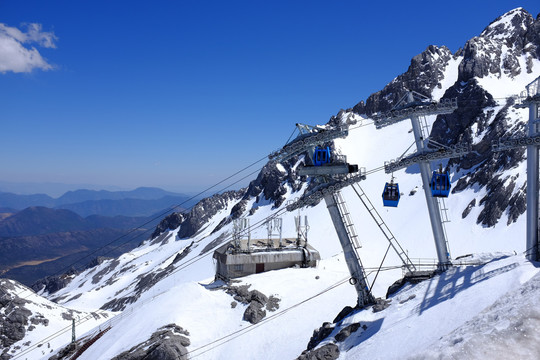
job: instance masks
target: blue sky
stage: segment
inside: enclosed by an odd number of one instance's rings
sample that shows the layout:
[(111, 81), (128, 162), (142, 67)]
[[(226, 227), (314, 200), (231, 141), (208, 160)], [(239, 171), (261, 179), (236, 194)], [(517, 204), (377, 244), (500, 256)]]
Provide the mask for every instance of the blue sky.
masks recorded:
[(0, 147), (0, 182), (35, 183), (93, 184), (98, 187), (131, 189), (140, 186), (156, 186), (175, 191), (194, 192), (213, 184), (283, 145), (293, 130), (295, 123), (322, 124), (341, 109), (353, 106), (406, 70), (412, 57), (431, 45), (446, 45), (454, 52), (498, 16), (520, 5), (535, 16), (540, 10), (538, 1), (455, 1), (451, 3), (430, 2), (298, 1), (24, 1), (0, 0), (0, 23), (6, 33), (19, 37), (20, 45), (33, 54), (31, 71), (0, 67)]

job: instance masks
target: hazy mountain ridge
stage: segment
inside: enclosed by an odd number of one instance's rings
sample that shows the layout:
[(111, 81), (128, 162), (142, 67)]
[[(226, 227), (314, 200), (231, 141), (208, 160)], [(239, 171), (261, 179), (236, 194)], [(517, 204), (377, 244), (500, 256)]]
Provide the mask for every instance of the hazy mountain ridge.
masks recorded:
[(0, 206), (20, 210), (28, 207), (37, 206), (42, 206), (52, 208), (71, 210), (84, 217), (91, 215), (116, 216), (116, 215), (135, 216), (149, 216), (170, 207), (178, 205), (188, 200), (190, 196), (178, 193), (173, 193), (157, 188), (142, 187), (130, 191), (82, 190), (70, 191), (56, 199), (44, 194), (26, 195), (20, 195), (9, 193), (0, 192)]

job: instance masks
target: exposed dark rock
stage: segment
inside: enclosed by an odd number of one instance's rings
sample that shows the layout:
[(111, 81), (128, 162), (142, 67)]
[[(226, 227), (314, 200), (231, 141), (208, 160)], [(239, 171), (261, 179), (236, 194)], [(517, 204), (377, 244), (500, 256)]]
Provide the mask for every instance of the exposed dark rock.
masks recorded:
[(501, 181), (500, 176), (496, 176), (487, 186), (488, 194), (480, 200), (480, 205), (484, 204), (484, 208), (480, 213), (476, 222), (486, 226), (494, 226), (502, 215), (504, 210), (509, 206), (510, 201), (515, 185), (515, 178), (511, 179), (510, 183), (506, 185), (507, 178)]
[(192, 242), (179, 253), (177, 254), (172, 263), (172, 265), (177, 263), (186, 257), (191, 251), (192, 247), (194, 244), (193, 240)]
[(245, 311), (243, 316), (243, 320), (250, 322), (252, 324), (256, 324), (262, 320), (266, 315), (266, 311), (263, 309), (263, 305), (260, 303), (256, 301), (251, 301), (251, 302)]
[(108, 265), (102, 269), (96, 274), (92, 277), (92, 284), (96, 284), (100, 282), (103, 277), (104, 276), (108, 274), (112, 271), (120, 264), (120, 260), (115, 259), (115, 260), (110, 261)]
[(345, 306), (336, 317), (333, 321), (334, 324), (336, 324), (343, 320), (346, 317), (350, 315), (353, 311), (357, 309), (350, 306)]
[(446, 46), (440, 47), (430, 45), (425, 51), (413, 58), (407, 72), (397, 77), (380, 91), (370, 95), (366, 101), (358, 103), (353, 109), (354, 113), (370, 115), (377, 112), (382, 112), (390, 110), (400, 99), (403, 95), (406, 88), (422, 94), (430, 94), (436, 87), (441, 88), (440, 82), (444, 77), (444, 71), (453, 57), (450, 50)]
[(0, 343), (1, 359), (8, 359), (11, 357), (8, 353), (11, 345), (23, 339), (27, 331), (28, 327), (41, 323), (46, 325), (49, 321), (38, 315), (32, 317), (33, 313), (25, 307), (31, 302), (18, 296), (17, 293), (21, 291), (15, 287), (15, 281), (4, 279), (0, 279)]
[(258, 201), (262, 201), (261, 196), (273, 202), (275, 208), (281, 206), (285, 199), (284, 195), (287, 193), (286, 185), (290, 186), (293, 192), (300, 190), (302, 186), (303, 181), (297, 179), (295, 172), (292, 170), (292, 166), (298, 161), (298, 157), (295, 157), (289, 160), (281, 162), (281, 166), (285, 171), (281, 171), (276, 164), (272, 162), (265, 165), (255, 180), (250, 183), (245, 197), (257, 197)]
[(149, 340), (135, 346), (128, 351), (121, 353), (111, 360), (183, 360), (187, 359), (187, 351), (186, 347), (190, 345), (190, 340), (185, 336), (189, 336), (189, 333), (175, 324), (171, 324), (161, 328), (153, 334)]
[(136, 301), (140, 297), (143, 292), (148, 290), (164, 278), (171, 272), (175, 269), (170, 266), (162, 270), (157, 271), (139, 275), (137, 278), (138, 282), (135, 286), (135, 290), (128, 297), (116, 298), (102, 305), (100, 309), (105, 310), (116, 311), (120, 311), (124, 310), (126, 306)]
[(31, 287), (34, 291), (38, 292), (43, 290), (45, 293), (52, 294), (67, 286), (71, 282), (72, 277), (65, 274), (58, 276), (51, 276), (41, 279), (34, 283)]
[(508, 218), (507, 225), (509, 225), (513, 222), (516, 222), (518, 217), (523, 214), (526, 210), (526, 193), (525, 189), (526, 187), (526, 183), (509, 199)]
[(99, 265), (108, 260), (112, 260), (114, 258), (102, 256), (97, 256), (99, 257), (96, 257), (88, 263), (84, 269), (90, 269)]
[[(515, 9), (496, 19), (481, 33), (479, 37), (475, 37), (467, 42), (461, 53), (464, 57), (459, 69), (460, 75), (458, 80), (465, 81), (473, 77), (477, 77), (481, 78), (490, 74), (501, 75), (501, 71), (508, 75), (514, 76), (519, 75), (521, 71), (518, 59), (525, 51), (525, 47), (530, 40), (538, 46), (538, 33), (535, 34), (534, 27), (535, 20), (529, 13), (522, 9)], [(538, 52), (532, 55), (528, 49), (526, 52), (532, 56), (538, 58)], [(503, 21), (503, 17), (510, 20), (508, 25)], [(503, 45), (509, 49), (503, 53)]]
[(159, 223), (154, 231), (151, 236), (152, 239), (154, 239), (163, 233), (169, 230), (173, 230), (177, 228), (181, 225), (185, 218), (183, 213), (172, 213), (166, 217)]
[(221, 194), (217, 194), (202, 200), (190, 210), (190, 211), (186, 216), (178, 233), (178, 237), (182, 238), (191, 237), (200, 230), (203, 225), (207, 223), (209, 219), (228, 206), (228, 204), (232, 201), (241, 199), (245, 193), (245, 189), (237, 191), (228, 191)]
[(324, 322), (322, 326), (318, 329), (314, 331), (312, 336), (307, 346), (307, 351), (314, 349), (317, 346), (330, 335), (333, 331), (335, 327), (335, 324), (332, 324), (328, 322)]
[(317, 349), (308, 351), (304, 351), (296, 360), (333, 360), (338, 359), (340, 353), (338, 346), (332, 343), (329, 343)]
[[(342, 342), (346, 339), (353, 333), (357, 331), (361, 326), (361, 324), (359, 323), (353, 323), (340, 330), (338, 334), (335, 337), (336, 341), (338, 342)], [(364, 329), (367, 328), (364, 324)]]
[(254, 290), (250, 292), (251, 297), (250, 298), (251, 302), (255, 301), (262, 305), (266, 305), (266, 304), (268, 301), (268, 297), (259, 291), (258, 290)]
[(465, 210), (463, 211), (462, 216), (463, 219), (467, 217), (470, 212), (471, 212), (472, 208), (476, 206), (476, 199), (474, 198), (467, 206)]
[(279, 305), (280, 299), (273, 296), (270, 296), (267, 303), (266, 304), (266, 310), (271, 311), (275, 311), (279, 309)]
[(257, 290), (249, 291), (250, 285), (243, 285), (239, 286), (227, 286), (225, 289), (226, 293), (233, 296), (234, 300), (248, 306), (245, 311), (242, 319), (253, 324), (260, 322), (266, 315), (266, 310), (273, 311), (279, 309), (279, 299), (273, 296), (268, 297), (264, 294)]
[(139, 297), (131, 296), (127, 296), (129, 297), (115, 298), (114, 299), (109, 301), (102, 305), (100, 309), (104, 310), (117, 311), (121, 311), (125, 309), (127, 305), (134, 303), (138, 298)]
[(372, 308), (372, 311), (375, 313), (382, 311), (390, 306), (390, 304), (392, 300), (391, 299), (385, 300), (387, 299), (377, 298), (375, 303)]
[(227, 240), (231, 240), (228, 233), (222, 233), (215, 239), (206, 245), (201, 251), (199, 255), (202, 255), (215, 248), (223, 243)]
[(234, 297), (234, 299), (244, 304), (249, 304), (251, 300), (251, 295), (249, 289), (250, 285), (243, 285), (239, 286), (230, 286), (225, 289), (226, 293)]
[(161, 245), (159, 246), (164, 245), (170, 241), (173, 235), (174, 234), (167, 232), (163, 232), (165, 233), (162, 233), (158, 236), (152, 238), (151, 245), (154, 245), (159, 243)]
[(416, 294), (411, 294), (409, 297), (398, 302), (401, 304), (407, 303), (406, 302), (411, 300), (415, 298), (416, 298)]

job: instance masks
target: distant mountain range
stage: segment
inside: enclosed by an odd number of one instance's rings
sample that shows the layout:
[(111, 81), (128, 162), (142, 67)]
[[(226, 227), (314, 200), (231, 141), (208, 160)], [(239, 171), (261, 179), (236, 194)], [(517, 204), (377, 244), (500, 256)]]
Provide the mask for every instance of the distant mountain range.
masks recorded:
[[(91, 215), (116, 216), (118, 215), (131, 216), (150, 216), (170, 207), (179, 205), (191, 197), (184, 194), (170, 192), (157, 188), (141, 187), (131, 191), (79, 190), (67, 192), (58, 198), (53, 198), (44, 194), (22, 195), (4, 192), (0, 192), (0, 209), (7, 208), (9, 209), (20, 210), (30, 207), (37, 206), (60, 209), (68, 209), (84, 217)], [(3, 213), (14, 211), (2, 211)]]
[(40, 206), (27, 208), (3, 219), (0, 218), (0, 275), (15, 279), (28, 285), (43, 277), (53, 274), (73, 264), (79, 268), (85, 265), (97, 256), (105, 256), (114, 257), (132, 249), (148, 236), (147, 231), (153, 229), (158, 219), (152, 221), (153, 217), (135, 217), (119, 216), (109, 217), (98, 215), (92, 215), (85, 218), (67, 209), (52, 209)]
[[(82, 267), (97, 256), (117, 256), (132, 249), (150, 235), (145, 233), (157, 225), (157, 219), (161, 218), (167, 211), (189, 199), (188, 195), (170, 192), (157, 188), (142, 187), (131, 191), (80, 190), (70, 191), (55, 199), (45, 194), (23, 195), (0, 192), (0, 276), (12, 278), (29, 285), (37, 280), (56, 273), (75, 263), (78, 268)], [(175, 211), (184, 210), (179, 206)]]

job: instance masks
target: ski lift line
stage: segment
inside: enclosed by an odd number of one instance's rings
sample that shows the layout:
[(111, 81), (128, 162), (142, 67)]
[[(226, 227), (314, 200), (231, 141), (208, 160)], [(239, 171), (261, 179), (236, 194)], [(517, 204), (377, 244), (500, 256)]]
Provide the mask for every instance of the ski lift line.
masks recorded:
[[(256, 324), (252, 324), (242, 329), (235, 331), (204, 345), (192, 350), (188, 351), (186, 355), (189, 355), (189, 358), (194, 358), (202, 355), (239, 337), (254, 330), (259, 327), (287, 313), (295, 308), (336, 288), (348, 282), (350, 277), (346, 278), (341, 280), (318, 293), (302, 301), (292, 305), (288, 308), (273, 314), (265, 318)], [(205, 350), (197, 354), (193, 354), (204, 349)]]
[[(199, 193), (186, 200), (179, 204), (174, 206), (154, 217), (150, 220), (135, 228), (129, 231), (125, 234), (115, 239), (85, 256), (77, 260), (71, 264), (65, 267), (61, 270), (53, 275), (60, 275), (66, 270), (70, 268), (82, 260), (90, 256), (95, 254), (106, 247), (129, 235), (145, 226), (154, 221), (162, 218), (181, 206), (203, 194), (235, 176), (251, 167), (260, 162), (266, 159), (266, 156), (238, 171), (234, 174), (224, 179)], [(257, 172), (263, 168), (260, 168), (218, 191), (218, 192), (222, 191), (234, 185)], [(104, 254), (105, 255), (125, 244), (135, 239), (134, 237), (119, 245), (115, 248)], [(143, 234), (144, 234), (154, 229), (147, 229)]]
[[(403, 265), (411, 272), (416, 271), (416, 268), (389, 228), (386, 224), (369, 199), (363, 190), (358, 184), (354, 184), (352, 187), (356, 194), (370, 214), (373, 219), (380, 229), (388, 241), (390, 246), (391, 246), (399, 257)], [(365, 198), (363, 200), (362, 193)]]
[[(166, 211), (141, 225), (138, 227), (131, 230), (127, 233), (114, 240), (98, 249), (94, 252), (85, 256), (61, 271), (69, 268), (83, 259), (94, 254), (98, 251), (138, 230), (153, 221), (164, 216), (170, 212), (180, 207), (186, 203), (203, 194), (226, 181), (267, 158), (266, 156), (238, 171), (234, 174), (217, 183), (179, 204), (170, 208)], [(187, 267), (200, 260), (204, 257), (208, 256), (211, 252), (209, 251), (208, 253), (198, 258), (192, 259), (190, 263), (180, 267), (170, 274), (171, 275)], [(385, 168), (384, 166), (369, 171), (365, 174), (371, 174)], [(107, 254), (112, 251), (132, 240), (136, 238), (132, 238), (106, 253)], [(373, 124), (373, 122), (352, 128), (351, 130)], [(245, 178), (245, 177), (228, 186), (225, 189), (237, 183)], [(287, 144), (296, 130), (296, 129), (295, 129), (287, 141)], [(250, 176), (261, 169), (259, 169), (248, 175)], [(69, 331), (71, 325), (65, 328)], [(143, 234), (150, 231), (152, 229), (148, 229)], [(272, 215), (267, 218), (270, 218), (278, 215)], [(12, 300), (7, 306), (11, 304)], [(88, 320), (86, 318), (83, 322)], [(58, 275), (58, 273), (52, 275)], [(14, 298), (18, 296), (18, 293)], [(19, 356), (18, 354), (15, 358)]]
[[(300, 302), (290, 306), (290, 307), (267, 317), (256, 324), (252, 324), (247, 327), (233, 332), (209, 343), (187, 352), (190, 358), (195, 358), (202, 355), (235, 339), (247, 333), (252, 331), (261, 326), (285, 314), (291, 310), (320, 296), (350, 281), (350, 277), (341, 280), (318, 293)], [(388, 269), (383, 268), (379, 271), (386, 271), (401, 268), (396, 266)], [(379, 268), (377, 268), (370, 272), (366, 275), (369, 276)], [(204, 349), (205, 350), (197, 354), (193, 354)]]
[(284, 146), (288, 144), (289, 144), (290, 141), (293, 136), (297, 130), (298, 130), (296, 126), (295, 126), (293, 131), (287, 140)]
[(534, 145), (540, 145), (540, 135), (533, 136), (522, 136), (503, 138), (496, 140), (492, 140), (492, 151), (496, 152), (501, 151), (518, 148), (521, 148), (525, 146)]
[[(72, 324), (60, 330), (37, 342), (33, 345), (25, 349), (19, 353), (14, 355), (13, 360), (17, 359), (27, 354), (46, 343), (72, 330)], [(78, 320), (77, 324), (80, 325), (93, 318), (93, 315), (88, 315), (83, 318), (83, 320)]]
[[(226, 187), (225, 187), (218, 191), (218, 193), (219, 193), (225, 190), (239, 182), (247, 178), (260, 171), (263, 168), (260, 168), (250, 173), (242, 178), (231, 184), (230, 184)], [(148, 229), (143, 233), (141, 234), (136, 237), (130, 239), (114, 248), (103, 254), (104, 255), (106, 255), (124, 245), (129, 242), (134, 240), (135, 239), (139, 236), (145, 234), (149, 232), (154, 229)]]
[[(443, 149), (441, 148), (430, 151), (423, 151), (421, 154), (415, 153), (406, 157), (401, 157), (395, 160), (385, 162), (385, 173), (391, 173), (407, 167), (416, 163), (434, 161), (443, 159), (460, 157), (473, 152), (472, 148), (470, 144), (464, 143), (451, 146), (447, 149)], [(539, 142), (540, 144), (540, 137)]]
[(446, 99), (442, 102), (429, 104), (425, 103), (405, 108), (392, 110), (379, 114), (372, 114), (371, 117), (375, 122), (376, 127), (379, 129), (410, 118), (411, 116), (432, 115), (439, 115), (451, 113), (457, 109), (457, 98), (452, 99)]
[(339, 127), (335, 129), (314, 132), (307, 134), (301, 134), (304, 136), (297, 139), (280, 149), (268, 155), (268, 160), (278, 162), (283, 161), (302, 153), (307, 149), (316, 145), (331, 141), (337, 138), (342, 138), (348, 136), (348, 128), (343, 129)]
[(392, 243), (389, 243), (389, 244), (381, 262), (381, 263), (376, 273), (374, 280), (373, 280), (370, 289), (369, 287), (369, 292), (371, 295), (373, 287), (375, 284), (378, 277), (379, 273), (380, 272), (390, 248), (392, 245)]
[[(71, 331), (71, 324), (65, 328), (39, 341), (34, 345), (32, 349), (29, 348), (24, 350), (26, 352), (16, 355), (15, 359), (31, 351), (40, 344), (42, 344), (68, 332)], [(176, 273), (181, 270), (186, 268), (208, 256), (212, 254), (211, 249), (206, 253), (198, 256), (188, 261), (184, 264), (167, 275), (167, 277)], [(252, 226), (250, 228), (256, 229), (264, 225), (268, 219), (274, 218), (281, 215), (282, 213), (287, 212), (282, 209), (277, 211), (273, 214), (262, 220), (256, 223)], [(85, 320), (78, 322), (81, 324), (89, 320), (92, 316), (87, 316)], [(155, 296), (154, 297), (147, 299), (146, 302), (154, 300)], [(230, 239), (226, 239), (222, 242), (228, 241)], [(243, 230), (248, 232), (248, 229)], [(220, 244), (215, 246), (220, 246)], [(164, 293), (163, 291), (160, 295)], [(113, 319), (112, 317), (109, 321)], [(33, 295), (32, 293), (29, 295)]]

